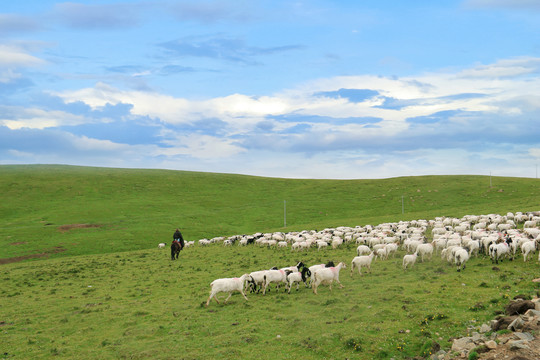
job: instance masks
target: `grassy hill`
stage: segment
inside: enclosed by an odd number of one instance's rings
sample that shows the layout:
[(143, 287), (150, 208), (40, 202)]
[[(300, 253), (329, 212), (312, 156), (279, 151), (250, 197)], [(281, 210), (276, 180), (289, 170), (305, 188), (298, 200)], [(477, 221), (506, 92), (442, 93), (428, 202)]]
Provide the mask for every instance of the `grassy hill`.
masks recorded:
[(306, 180), (267, 178), (237, 175), (157, 170), (137, 170), (45, 165), (13, 166), (0, 166), (0, 259), (43, 254), (53, 257), (106, 253), (153, 248), (160, 242), (169, 242), (175, 228), (180, 227), (186, 239), (193, 240), (238, 234), (249, 234), (257, 232), (321, 229), (327, 227), (377, 224), (382, 222), (472, 214), (499, 213), (540, 210), (540, 183), (535, 179), (476, 176), (438, 176), (408, 177), (379, 180)]
[[(515, 294), (536, 295), (540, 288), (529, 280), (539, 275), (539, 262), (506, 261), (494, 267), (487, 258), (473, 258), (461, 274), (437, 256), (406, 271), (401, 270), (401, 249), (395, 258), (374, 262), (371, 274), (350, 276), (350, 262), (357, 248), (353, 244), (334, 250), (311, 251), (302, 253), (249, 246), (225, 248), (219, 245), (189, 248), (182, 252), (179, 261), (171, 262), (168, 250), (157, 250), (157, 242), (169, 242), (176, 227), (180, 227), (188, 240), (246, 233), (316, 229), (345, 225), (351, 226), (412, 219), (539, 210), (539, 191), (537, 179), (491, 178), (478, 176), (433, 176), (376, 180), (297, 180), (159, 170), (131, 170), (57, 166), (0, 166), (0, 260), (0, 352), (4, 358), (133, 359), (402, 359), (428, 354), (439, 346), (448, 350), (453, 337), (466, 335), (466, 329), (487, 322)], [(250, 271), (295, 264), (299, 259), (309, 264), (331, 261), (347, 263), (340, 277), (345, 289), (321, 287), (317, 296), (305, 287), (291, 293), (248, 294), (249, 302), (235, 294), (227, 305), (202, 306), (209, 294), (209, 283), (216, 278), (237, 276)], [(284, 199), (287, 207), (287, 224), (284, 228)]]

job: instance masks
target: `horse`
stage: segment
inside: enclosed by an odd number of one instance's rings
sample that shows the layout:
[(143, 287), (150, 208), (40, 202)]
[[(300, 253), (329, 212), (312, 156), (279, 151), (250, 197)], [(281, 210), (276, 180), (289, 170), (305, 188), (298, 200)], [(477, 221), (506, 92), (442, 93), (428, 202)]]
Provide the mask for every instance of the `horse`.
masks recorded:
[(173, 241), (171, 245), (171, 260), (179, 259), (178, 258), (179, 254), (182, 249), (182, 247), (180, 243), (176, 241)]

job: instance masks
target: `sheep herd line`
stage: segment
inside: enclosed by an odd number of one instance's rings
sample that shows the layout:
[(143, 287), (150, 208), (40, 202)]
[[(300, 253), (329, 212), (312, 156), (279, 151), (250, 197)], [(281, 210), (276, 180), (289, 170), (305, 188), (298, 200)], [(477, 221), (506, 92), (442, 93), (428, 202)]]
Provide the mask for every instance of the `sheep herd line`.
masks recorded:
[[(361, 268), (371, 273), (371, 264), (374, 259), (386, 260), (390, 257), (394, 257), (399, 248), (405, 251), (402, 263), (403, 270), (411, 268), (416, 262), (431, 259), (434, 253), (440, 254), (441, 258), (457, 267), (457, 271), (464, 270), (467, 262), (470, 258), (481, 254), (495, 263), (508, 258), (512, 259), (521, 253), (523, 261), (527, 261), (536, 253), (540, 243), (540, 211), (535, 212), (480, 215), (466, 215), (461, 218), (439, 217), (432, 220), (417, 220), (351, 227), (328, 228), (320, 231), (316, 230), (284, 233), (280, 232), (248, 235), (239, 235), (198, 240), (198, 245), (203, 246), (220, 242), (224, 246), (246, 246), (252, 244), (256, 246), (275, 248), (291, 248), (291, 251), (306, 251), (310, 249), (338, 248), (346, 244), (357, 244), (356, 255), (351, 262), (351, 277), (356, 269), (361, 276)], [(212, 297), (219, 303), (216, 295), (221, 292), (230, 293), (225, 302), (230, 298), (232, 292), (239, 291), (247, 301), (245, 293), (247, 289), (265, 294), (270, 284), (283, 285), (288, 293), (294, 285), (298, 286), (302, 282), (316, 294), (319, 285), (329, 285), (331, 291), (333, 282), (342, 287), (339, 281), (339, 271), (347, 266), (342, 262), (336, 265), (332, 263), (308, 266), (300, 262), (294, 266), (255, 271), (237, 278), (216, 279), (210, 284), (211, 292), (206, 304), (208, 306)]]

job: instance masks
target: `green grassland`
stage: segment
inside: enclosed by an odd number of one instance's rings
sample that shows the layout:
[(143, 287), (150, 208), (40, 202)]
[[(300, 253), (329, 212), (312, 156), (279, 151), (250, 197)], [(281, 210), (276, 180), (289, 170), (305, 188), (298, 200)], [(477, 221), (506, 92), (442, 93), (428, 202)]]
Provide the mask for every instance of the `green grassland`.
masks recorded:
[[(538, 261), (505, 261), (496, 268), (485, 258), (473, 258), (461, 274), (437, 256), (406, 271), (401, 270), (401, 250), (395, 258), (374, 262), (371, 274), (350, 276), (350, 261), (355, 255), (355, 246), (299, 253), (286, 249), (269, 249), (252, 246), (225, 248), (219, 245), (189, 248), (182, 252), (179, 261), (171, 261), (168, 249), (157, 250), (157, 242), (170, 242), (174, 229), (180, 226), (186, 240), (260, 232), (305, 230), (447, 216), (539, 210), (540, 193), (537, 179), (492, 177), (480, 176), (432, 176), (370, 180), (299, 180), (160, 170), (135, 170), (57, 166), (0, 166), (0, 259), (24, 260), (0, 265), (0, 353), (6, 358), (151, 359), (372, 359), (405, 358), (428, 354), (434, 342), (448, 350), (453, 337), (466, 335), (467, 328), (492, 319), (515, 294), (535, 295), (540, 288), (529, 280), (540, 275)], [(348, 264), (340, 275), (344, 289), (321, 287), (317, 296), (305, 287), (291, 293), (248, 294), (248, 303), (236, 293), (227, 304), (205, 306), (211, 280), (271, 267), (293, 265), (298, 259), (310, 264), (331, 260)], [(284, 228), (284, 200), (288, 217)]]

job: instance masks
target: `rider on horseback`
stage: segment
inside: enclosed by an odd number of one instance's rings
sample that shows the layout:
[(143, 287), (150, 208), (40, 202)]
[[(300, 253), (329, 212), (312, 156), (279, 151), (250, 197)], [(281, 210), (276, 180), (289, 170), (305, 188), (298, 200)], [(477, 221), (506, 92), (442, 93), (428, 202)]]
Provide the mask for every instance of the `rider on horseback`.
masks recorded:
[(173, 242), (177, 242), (181, 245), (180, 246), (182, 250), (184, 246), (184, 240), (182, 235), (178, 228), (176, 230), (173, 236)]

